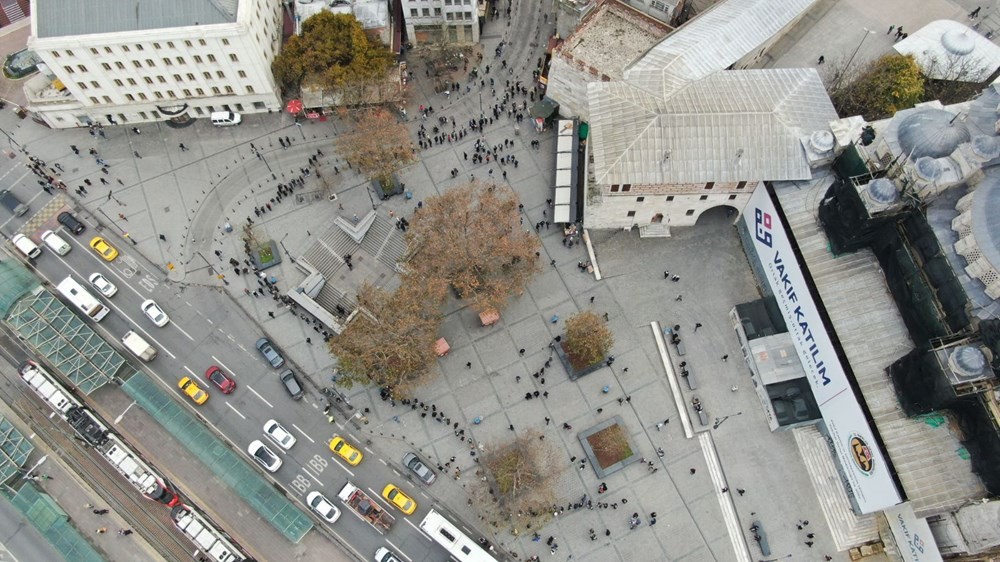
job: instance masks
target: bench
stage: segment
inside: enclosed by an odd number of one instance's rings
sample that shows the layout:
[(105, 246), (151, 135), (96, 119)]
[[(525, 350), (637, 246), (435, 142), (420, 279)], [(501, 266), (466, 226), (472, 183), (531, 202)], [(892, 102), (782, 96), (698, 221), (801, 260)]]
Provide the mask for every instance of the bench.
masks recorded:
[(687, 366), (681, 369), (681, 377), (685, 379), (689, 390), (696, 390), (698, 386), (692, 370), (690, 366)]

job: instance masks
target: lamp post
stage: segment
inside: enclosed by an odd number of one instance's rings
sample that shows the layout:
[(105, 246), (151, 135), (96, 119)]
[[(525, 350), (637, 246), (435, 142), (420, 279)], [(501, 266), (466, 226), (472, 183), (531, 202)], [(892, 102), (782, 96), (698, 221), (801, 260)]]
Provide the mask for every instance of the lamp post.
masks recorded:
[(865, 32), (858, 46), (853, 53), (842, 71), (840, 76), (832, 89), (834, 91), (836, 91), (847, 72), (851, 64), (868, 36), (875, 34), (875, 32), (866, 28), (862, 28)]

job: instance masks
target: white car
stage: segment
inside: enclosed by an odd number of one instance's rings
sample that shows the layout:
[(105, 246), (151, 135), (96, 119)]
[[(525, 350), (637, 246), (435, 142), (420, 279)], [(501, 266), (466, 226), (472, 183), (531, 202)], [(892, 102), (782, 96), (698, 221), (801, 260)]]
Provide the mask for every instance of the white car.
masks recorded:
[(115, 285), (100, 273), (94, 273), (88, 278), (93, 287), (97, 289), (102, 296), (109, 298), (116, 294), (118, 290), (117, 286)]
[(151, 299), (147, 299), (141, 304), (141, 308), (144, 314), (158, 327), (162, 327), (169, 323), (170, 319), (162, 309)]
[(272, 419), (264, 423), (263, 430), (266, 436), (273, 442), (287, 452), (296, 442), (296, 438), (277, 422)]
[(254, 440), (248, 447), (248, 452), (252, 458), (258, 462), (265, 469), (270, 472), (275, 472), (281, 467), (282, 461), (278, 456), (259, 440)]
[(322, 518), (329, 523), (334, 523), (340, 518), (340, 511), (337, 507), (318, 491), (312, 491), (307, 496), (306, 502), (312, 510)]
[(375, 551), (374, 558), (376, 562), (401, 562), (399, 558), (392, 551), (385, 547), (381, 547)]

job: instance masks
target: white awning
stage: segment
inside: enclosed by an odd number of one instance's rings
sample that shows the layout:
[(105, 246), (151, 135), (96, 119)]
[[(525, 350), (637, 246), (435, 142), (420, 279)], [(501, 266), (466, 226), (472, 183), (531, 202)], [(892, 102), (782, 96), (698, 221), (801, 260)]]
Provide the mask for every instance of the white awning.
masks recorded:
[(555, 191), (555, 198), (554, 202), (557, 206), (560, 205), (569, 205), (571, 198), (571, 188), (567, 187), (557, 187)]
[(573, 163), (573, 157), (572, 153), (559, 153), (555, 156), (557, 156), (556, 167), (557, 170), (565, 170), (572, 169)]
[(573, 148), (573, 140), (572, 136), (560, 136), (557, 140), (557, 153), (564, 153), (571, 152)]
[(557, 129), (559, 137), (566, 136), (572, 137), (575, 132), (572, 120), (559, 120)]
[(570, 205), (556, 205), (554, 209), (553, 218), (556, 223), (567, 223), (571, 222), (570, 217)]
[(571, 170), (557, 170), (556, 174), (556, 178), (555, 187), (571, 187), (572, 183), (572, 177)]

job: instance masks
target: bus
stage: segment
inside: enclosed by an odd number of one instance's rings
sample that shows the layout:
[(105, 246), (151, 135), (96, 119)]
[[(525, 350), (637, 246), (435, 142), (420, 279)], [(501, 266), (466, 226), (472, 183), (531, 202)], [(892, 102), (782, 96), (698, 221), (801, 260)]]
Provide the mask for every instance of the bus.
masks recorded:
[(104, 305), (92, 295), (82, 286), (70, 276), (69, 276), (58, 284), (57, 288), (60, 293), (87, 316), (97, 322), (103, 319), (111, 310)]
[(497, 562), (492, 556), (474, 540), (466, 535), (436, 511), (431, 510), (420, 524), (420, 528), (430, 536), (434, 541), (447, 550), (452, 559), (462, 562)]

